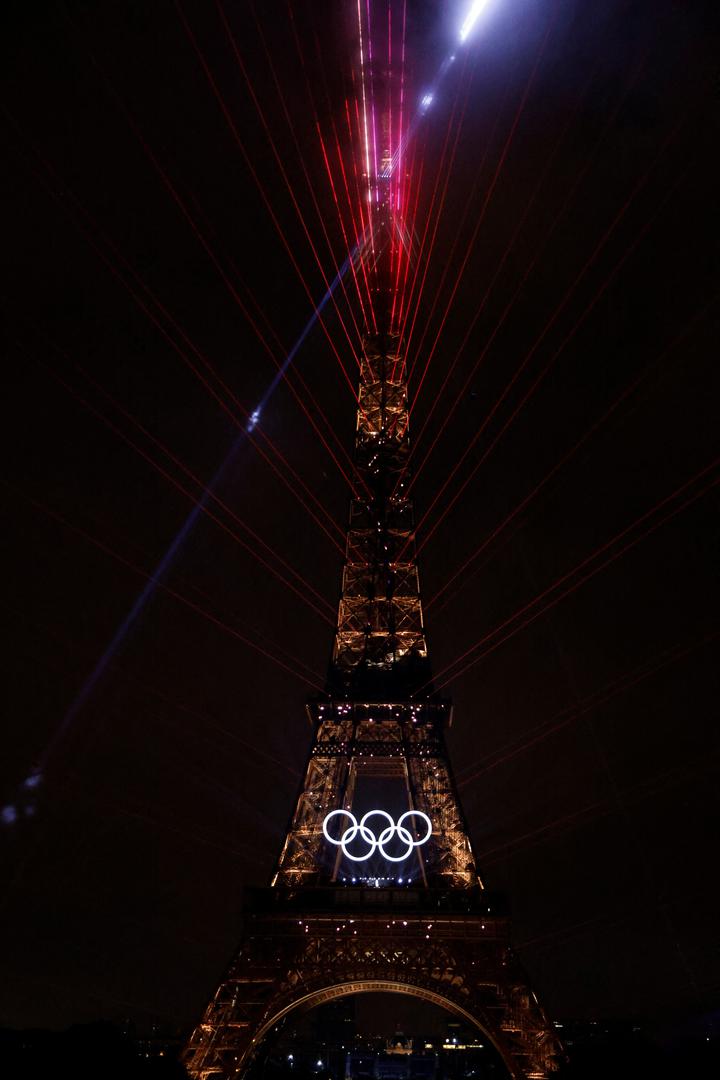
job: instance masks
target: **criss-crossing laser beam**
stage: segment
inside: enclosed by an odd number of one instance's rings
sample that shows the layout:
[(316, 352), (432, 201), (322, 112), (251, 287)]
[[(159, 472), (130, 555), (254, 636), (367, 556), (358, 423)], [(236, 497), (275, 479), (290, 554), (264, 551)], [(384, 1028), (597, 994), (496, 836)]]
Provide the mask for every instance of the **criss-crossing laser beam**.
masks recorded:
[[(675, 516), (720, 484), (720, 476), (713, 476), (720, 465), (720, 458), (715, 458), (676, 489), (655, 504), (539, 593), (534, 598), (495, 627), (439, 672), (435, 681), (435, 692), (442, 689), (527, 626), (543, 615), (568, 595), (575, 591)], [(701, 481), (703, 486), (677, 501)], [(595, 565), (597, 559), (609, 550), (610, 555)], [(537, 607), (545, 597), (552, 597), (543, 606)], [(640, 526), (645, 526), (640, 532), (632, 536)], [(557, 595), (550, 595), (566, 585)], [(661, 510), (667, 510), (661, 516), (656, 517)], [(517, 622), (527, 612), (527, 618)], [(420, 687), (419, 694), (426, 687)]]
[(477, 762), (460, 772), (468, 772), (457, 780), (458, 787), (462, 788), (510, 760), (531, 750), (537, 745), (573, 724), (583, 716), (655, 675), (669, 665), (679, 662), (695, 650), (717, 639), (720, 635), (720, 630), (715, 630), (693, 641), (678, 643), (628, 671), (578, 701), (572, 703), (526, 733), (520, 738), (502, 747), (491, 755), (483, 762)]
[(493, 176), (484, 199), (475, 225), (468, 243), (442, 317), (428, 354), (424, 369), (411, 406), (411, 413), (420, 392), (432, 359), (438, 345), (457, 292), (466, 270), (471, 255), (508, 155), (543, 57), (555, 21), (552, 17), (539, 46), (536, 58), (527, 80), (501, 153), (497, 161)]
[[(449, 502), (445, 506), (419, 547), (419, 553), (455, 504), (481, 465), (524, 406), (571, 339), (607, 290), (646, 234), (662, 209), (686, 177), (684, 172), (675, 182), (662, 201), (636, 235), (581, 313), (515, 408), (510, 416)], [(426, 520), (431, 509), (450, 482), (525, 368), (527, 364), (567, 304), (573, 293), (606, 244), (638, 193), (646, 184), (650, 175), (669, 144), (676, 135), (680, 125), (676, 125), (664, 141), (653, 162), (638, 180), (625, 201), (613, 218), (575, 279), (568, 288), (561, 300), (504, 390), (444, 482), (430, 506), (421, 519), (420, 526)]]
[(137, 620), (156, 591), (160, 590), (276, 664), (290, 674), (319, 691), (325, 688), (309, 677), (301, 674), (257, 643), (170, 586), (164, 580), (173, 562), (200, 516), (213, 488), (218, 484), (230, 463), (246, 442), (247, 436), (240, 432), (230, 450), (206, 487), (201, 498), (188, 515), (169, 546), (151, 572), (145, 571), (102, 541), (38, 500), (12, 487), (3, 477), (0, 482), (35, 508), (84, 539), (145, 579), (145, 584), (115, 632), (64, 715), (52, 739), (39, 758), (38, 773), (42, 773), (59, 742), (63, 739), (72, 723), (92, 694)]
[[(320, 313), (318, 313), (312, 292), (299, 265), (285, 233), (262, 185), (251, 157), (241, 137), (234, 119), (220, 91), (214, 76), (189, 24), (180, 5), (179, 0), (175, 0), (175, 6), (187, 36), (192, 46), (235, 142), (255, 183), (257, 189), (291, 262), (326, 338), (355, 400), (357, 396), (355, 385), (349, 374), (337, 347)], [(355, 362), (359, 363), (354, 346), (347, 336)]]
[[(296, 579), (302, 589), (286, 578), (271, 562), (231, 529), (212, 511), (206, 506), (201, 508), (206, 515), (237, 542), (269, 572), (275, 576), (319, 616), (332, 625), (332, 607), (325, 598), (250, 526), (219, 496), (210, 490), (208, 497), (271, 557)], [(80, 394), (56, 371), (48, 369), (53, 377), (85, 408), (104, 424), (153, 467), (164, 479), (198, 506), (198, 501), (191, 491), (180, 483), (149, 454), (90, 402)], [(169, 448), (150, 432), (92, 377), (78, 365), (78, 370), (113, 407), (183, 472), (188, 479), (202, 491), (204, 487), (203, 481), (184, 464)]]
[[(651, 372), (655, 372), (666, 356), (685, 340), (717, 297), (713, 298), (694, 314), (688, 323), (665, 347), (654, 361), (644, 367), (621, 392), (601, 415), (514, 508), (493, 530), (452, 575), (425, 603), (426, 613), (432, 608), (439, 612), (455, 597), (468, 581), (467, 572), (480, 556), (520, 513), (528, 506), (553, 478), (598, 431), (623, 403), (627, 401)], [(444, 600), (436, 607), (443, 596)]]

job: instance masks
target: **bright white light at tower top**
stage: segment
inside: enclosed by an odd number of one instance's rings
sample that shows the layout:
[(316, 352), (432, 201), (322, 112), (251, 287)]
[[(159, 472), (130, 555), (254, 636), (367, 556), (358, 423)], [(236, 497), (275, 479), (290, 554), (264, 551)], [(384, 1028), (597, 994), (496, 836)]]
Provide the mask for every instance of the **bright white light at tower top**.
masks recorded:
[(473, 0), (471, 6), (459, 31), (459, 38), (462, 43), (466, 40), (480, 15), (490, 0)]

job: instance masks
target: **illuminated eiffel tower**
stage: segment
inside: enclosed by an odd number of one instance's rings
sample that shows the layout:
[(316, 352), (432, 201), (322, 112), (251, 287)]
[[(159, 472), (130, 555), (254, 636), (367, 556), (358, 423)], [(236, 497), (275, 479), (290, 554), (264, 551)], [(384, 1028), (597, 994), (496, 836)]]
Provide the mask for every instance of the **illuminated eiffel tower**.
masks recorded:
[(412, 505), (407, 496), (409, 441), (405, 356), (399, 333), (391, 328), (403, 245), (393, 194), (391, 141), (385, 124), (387, 148), (374, 182), (369, 180), (370, 222), (363, 249), (365, 279), (371, 281), (376, 325), (362, 340), (355, 454), (357, 493), (351, 504), (338, 624), (325, 696), (306, 706), (314, 736), (300, 793), (271, 884), (246, 894), (243, 939), (185, 1050), (183, 1061), (193, 1080), (223, 1079), (247, 1074), (263, 1043), (289, 1014), (350, 994), (379, 990), (411, 995), (439, 1005), (478, 1029), (494, 1045), (512, 1078), (545, 1078), (556, 1069), (561, 1046), (509, 946), (509, 922), (500, 899), (486, 891), (479, 875), (446, 750), (445, 731), (452, 718), (452, 703), (434, 694), (420, 599)]
[(433, 1001), (478, 1027), (497, 1049), (512, 1077), (543, 1078), (553, 1071), (561, 1047), (510, 949), (508, 920), (500, 900), (483, 889), (447, 756), (444, 733), (452, 715), (452, 705), (432, 692), (415, 557), (412, 504), (405, 495), (408, 448), (408, 411), (404, 360), (396, 334), (365, 337), (358, 404), (356, 461), (363, 494), (352, 501), (341, 600), (327, 696), (306, 706), (315, 733), (302, 788), (270, 888), (251, 890), (246, 898), (244, 939), (186, 1048), (184, 1062), (192, 1078), (227, 1078), (245, 1074), (263, 1041), (293, 1009), (305, 1009), (340, 996), (370, 990), (394, 991)]

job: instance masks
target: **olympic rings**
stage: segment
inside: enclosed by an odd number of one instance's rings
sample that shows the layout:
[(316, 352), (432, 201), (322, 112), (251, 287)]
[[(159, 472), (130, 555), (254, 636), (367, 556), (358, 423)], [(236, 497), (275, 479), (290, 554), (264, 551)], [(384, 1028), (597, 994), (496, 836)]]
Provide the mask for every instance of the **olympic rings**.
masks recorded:
[[(432, 824), (430, 819), (424, 812), (417, 810), (410, 810), (402, 814), (396, 823), (388, 812), (379, 809), (371, 810), (364, 814), (359, 823), (350, 810), (338, 809), (330, 812), (325, 818), (322, 827), (324, 836), (331, 844), (341, 847), (345, 857), (354, 862), (363, 862), (368, 860), (378, 849), (387, 861), (397, 863), (401, 862), (408, 858), (414, 848), (425, 844), (432, 834)], [(403, 825), (404, 820), (418, 816), (426, 825), (427, 832), (420, 840), (413, 840), (410, 830)], [(329, 834), (328, 823), (340, 814), (351, 821), (339, 839), (335, 839)], [(407, 847), (407, 851), (399, 856), (389, 855), (384, 846), (396, 835)], [(353, 855), (348, 850), (348, 846), (359, 835), (369, 845), (369, 851), (361, 856)], [(388, 823), (377, 837), (366, 821), (377, 816), (383, 818)]]

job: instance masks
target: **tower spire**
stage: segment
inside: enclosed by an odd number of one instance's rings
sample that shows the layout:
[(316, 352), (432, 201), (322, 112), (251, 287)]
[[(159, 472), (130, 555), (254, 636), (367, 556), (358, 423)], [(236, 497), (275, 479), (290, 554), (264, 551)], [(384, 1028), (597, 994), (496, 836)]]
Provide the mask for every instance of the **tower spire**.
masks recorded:
[[(395, 271), (403, 254), (399, 224), (399, 178), (394, 167), (390, 106), (376, 119), (375, 99), (391, 100), (388, 71), (386, 89), (371, 61), (365, 70), (361, 18), (360, 25), (363, 102), (370, 98), (371, 119), (364, 127), (374, 135), (373, 154), (367, 153), (368, 234), (360, 256), (366, 263), (365, 273), (375, 282), (374, 305), (377, 333), (367, 328), (362, 342), (354, 459), (363, 490), (351, 503), (337, 628), (327, 686), (332, 695), (379, 700), (397, 700), (410, 697), (420, 686), (430, 688), (430, 669), (420, 595), (415, 546), (413, 505), (406, 495), (409, 451), (409, 416), (406, 360), (400, 332), (392, 326), (393, 301), (399, 275)], [(370, 93), (365, 94), (366, 74)]]

